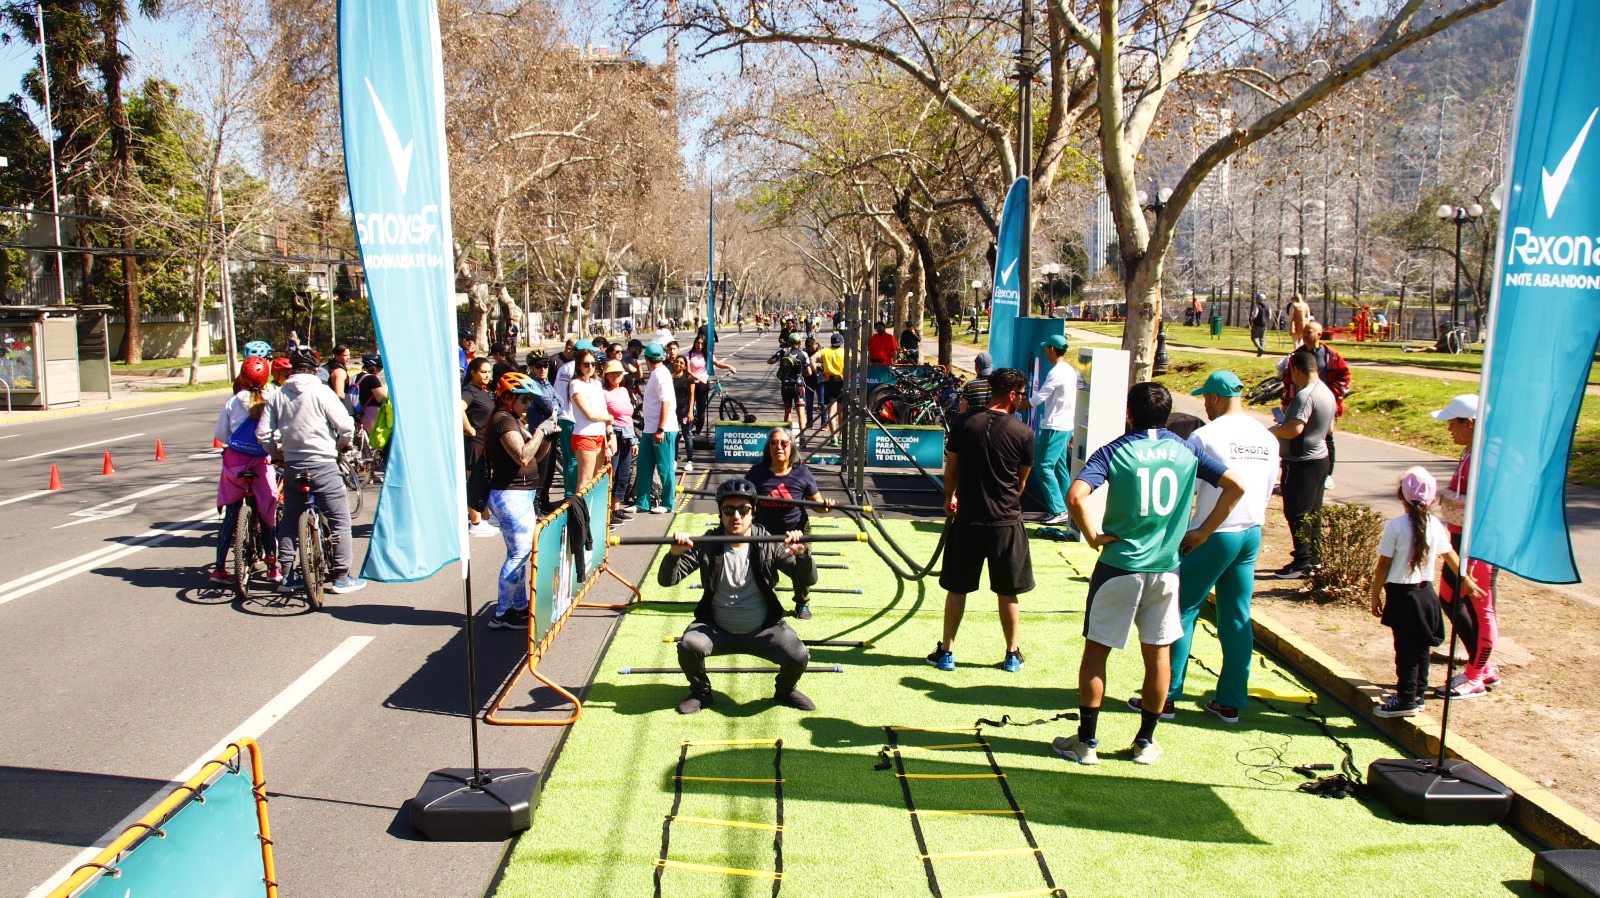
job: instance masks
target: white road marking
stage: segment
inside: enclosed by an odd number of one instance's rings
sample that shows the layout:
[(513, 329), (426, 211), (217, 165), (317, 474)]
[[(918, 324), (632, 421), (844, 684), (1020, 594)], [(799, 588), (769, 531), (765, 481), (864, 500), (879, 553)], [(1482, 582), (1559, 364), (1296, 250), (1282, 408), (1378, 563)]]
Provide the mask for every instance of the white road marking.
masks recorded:
[(203, 511), (176, 523), (176, 529), (155, 528), (137, 537), (129, 544), (116, 543), (0, 585), (0, 605), (4, 604), (92, 569), (105, 563), (131, 555), (143, 549), (160, 544), (174, 537), (191, 535), (209, 531), (209, 527), (202, 529), (182, 526), (187, 524), (206, 523), (218, 516), (213, 504)]
[[(131, 513), (137, 505), (132, 500), (202, 480), (204, 478), (196, 476), (177, 479), (171, 482), (150, 488), (122, 497), (110, 500), (88, 508), (71, 512), (72, 517), (79, 518), (51, 529), (57, 529), (87, 522)], [(126, 503), (125, 507), (116, 507)]]
[(15, 497), (11, 499), (0, 501), (0, 506), (6, 505), (38, 497), (50, 492), (52, 490), (42, 490)]
[(209, 762), (219, 755), (233, 742), (245, 737), (259, 740), (268, 729), (327, 681), (375, 638), (369, 635), (350, 637), (293, 682), (259, 710), (161, 787), (143, 803), (31, 892), (27, 898), (43, 898), (130, 826), (155, 807), (174, 789), (195, 775)]
[(144, 436), (144, 432), (128, 435), (75, 446), (58, 449), (54, 449), (32, 455), (10, 459), (11, 463), (35, 459), (85, 448), (89, 448)]
[(10, 434), (6, 435), (0, 435), (0, 440), (14, 438), (21, 435), (19, 434)]
[(219, 458), (223, 450), (218, 448), (213, 448), (202, 452), (193, 454), (187, 458), (191, 460), (201, 460)]
[(128, 416), (113, 418), (112, 421), (122, 421), (135, 419), (158, 414), (165, 414), (182, 410), (187, 407), (178, 407), (176, 408), (170, 408)]

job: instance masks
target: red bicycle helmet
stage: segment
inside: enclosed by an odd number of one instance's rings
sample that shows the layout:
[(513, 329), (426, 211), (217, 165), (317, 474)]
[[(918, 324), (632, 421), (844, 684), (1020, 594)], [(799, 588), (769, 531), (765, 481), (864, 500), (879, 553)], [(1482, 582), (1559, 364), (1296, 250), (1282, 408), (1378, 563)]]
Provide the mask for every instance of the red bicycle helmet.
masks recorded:
[(270, 378), (270, 365), (267, 359), (259, 356), (254, 356), (244, 359), (239, 380), (251, 389), (258, 389), (264, 386)]

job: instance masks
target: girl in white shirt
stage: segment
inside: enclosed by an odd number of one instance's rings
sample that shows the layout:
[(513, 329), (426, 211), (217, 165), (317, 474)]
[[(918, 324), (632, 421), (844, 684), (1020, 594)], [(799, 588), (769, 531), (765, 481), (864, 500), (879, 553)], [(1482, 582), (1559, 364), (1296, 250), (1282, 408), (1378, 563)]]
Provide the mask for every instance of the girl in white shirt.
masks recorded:
[[(1392, 629), (1396, 656), (1397, 693), (1386, 697), (1374, 713), (1381, 717), (1415, 716), (1423, 708), (1423, 692), (1428, 685), (1430, 649), (1444, 642), (1444, 628), (1440, 603), (1434, 584), (1437, 571), (1436, 560), (1442, 556), (1450, 571), (1459, 571), (1460, 559), (1451, 546), (1449, 532), (1430, 509), (1437, 497), (1437, 482), (1425, 468), (1411, 467), (1403, 476), (1397, 494), (1407, 512), (1388, 521), (1380, 539), (1372, 589), (1372, 613)], [(1468, 579), (1462, 586), (1469, 593), (1478, 587)]]

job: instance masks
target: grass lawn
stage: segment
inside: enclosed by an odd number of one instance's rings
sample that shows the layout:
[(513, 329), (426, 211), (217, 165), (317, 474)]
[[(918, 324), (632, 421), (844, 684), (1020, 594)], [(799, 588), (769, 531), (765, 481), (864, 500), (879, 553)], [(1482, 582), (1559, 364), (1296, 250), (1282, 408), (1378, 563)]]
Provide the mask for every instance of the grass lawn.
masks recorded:
[(231, 380), (216, 380), (214, 381), (205, 381), (195, 384), (184, 384), (160, 387), (140, 392), (181, 392), (185, 393), (206, 392), (220, 390), (225, 390), (231, 387)]
[[(119, 371), (185, 368), (189, 366), (192, 361), (187, 357), (181, 358), (153, 359), (145, 359), (138, 363), (131, 365), (125, 362), (112, 362), (112, 369), (114, 373)], [(222, 355), (204, 356), (200, 359), (202, 365), (222, 364), (226, 362), (226, 356)]]
[[(622, 676), (622, 666), (676, 666), (671, 639), (690, 622), (694, 590), (645, 586), (646, 602), (627, 613), (544, 793), (531, 830), (519, 837), (496, 895), (562, 898), (651, 894), (683, 740), (781, 740), (783, 896), (917, 896), (931, 891), (899, 779), (893, 770), (874, 770), (887, 725), (949, 731), (903, 733), (905, 769), (909, 785), (930, 854), (1013, 851), (989, 856), (936, 858), (930, 862), (945, 896), (1033, 893), (1046, 885), (1016, 821), (1011, 815), (933, 815), (936, 810), (1009, 810), (982, 750), (968, 747), (977, 718), (1029, 720), (1077, 708), (1076, 671), (1090, 551), (1076, 545), (1034, 542), (1035, 575), (1044, 587), (1023, 597), (1022, 644), (1029, 660), (1019, 675), (999, 670), (1003, 648), (987, 592), (974, 595), (956, 651), (958, 670), (943, 674), (922, 663), (939, 634), (943, 597), (933, 582), (899, 583), (864, 546), (847, 548), (850, 571), (823, 571), (822, 586), (861, 586), (864, 596), (813, 596), (814, 621), (796, 624), (806, 639), (871, 639), (872, 648), (815, 648), (812, 664), (843, 664), (845, 673), (806, 674), (801, 686), (819, 705), (811, 714), (773, 706), (767, 675), (712, 674), (717, 704), (695, 716), (680, 717), (673, 708), (687, 691), (680, 675)], [(1116, 652), (1099, 732), (1104, 751), (1100, 767), (1073, 766), (1050, 752), (1050, 738), (1073, 731), (1073, 722), (982, 730), (1058, 887), (1073, 896), (1526, 895), (1531, 848), (1499, 827), (1442, 828), (1399, 821), (1381, 804), (1317, 798), (1294, 790), (1300, 776), (1251, 766), (1280, 755), (1286, 765), (1340, 761), (1341, 752), (1306, 719), (1254, 704), (1234, 727), (1196, 709), (1215, 681), (1196, 665), (1177, 719), (1156, 731), (1167, 754), (1156, 767), (1134, 766), (1127, 752), (1139, 718), (1122, 703), (1140, 681), (1138, 653)], [(768, 783), (684, 781), (667, 857), (676, 862), (761, 872), (775, 869), (775, 832), (702, 822), (777, 823), (772, 745), (690, 746), (683, 776), (766, 779)], [(665, 868), (662, 896), (765, 896), (774, 893), (772, 879)], [(1403, 754), (1336, 706), (1320, 707), (1363, 771), (1371, 760)], [(897, 520), (891, 532), (916, 557), (932, 553), (939, 524)], [(1196, 657), (1216, 667), (1220, 648), (1205, 625), (1195, 642)], [(1256, 684), (1287, 685), (1262, 664)], [(675, 529), (697, 530), (710, 519), (696, 516)], [(712, 664), (761, 664), (733, 656)]]

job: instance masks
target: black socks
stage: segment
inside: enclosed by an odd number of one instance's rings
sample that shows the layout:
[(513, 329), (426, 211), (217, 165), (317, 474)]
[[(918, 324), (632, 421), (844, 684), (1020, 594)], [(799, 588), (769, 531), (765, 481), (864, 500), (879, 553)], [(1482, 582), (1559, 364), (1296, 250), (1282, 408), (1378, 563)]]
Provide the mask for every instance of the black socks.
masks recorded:
[(1079, 712), (1080, 716), (1078, 734), (1078, 739), (1083, 742), (1093, 742), (1096, 738), (1096, 733), (1099, 711), (1099, 707), (1091, 708), (1080, 706)]
[(1159, 710), (1141, 710), (1141, 725), (1136, 737), (1136, 741), (1142, 740), (1153, 742), (1153, 734), (1159, 719)]

